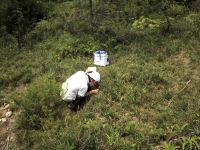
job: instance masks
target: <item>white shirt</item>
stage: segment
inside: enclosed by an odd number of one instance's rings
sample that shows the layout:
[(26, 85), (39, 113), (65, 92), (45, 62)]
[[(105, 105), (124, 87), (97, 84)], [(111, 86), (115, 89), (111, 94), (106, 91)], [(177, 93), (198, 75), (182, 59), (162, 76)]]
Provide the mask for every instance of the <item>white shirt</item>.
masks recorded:
[(79, 71), (77, 72), (68, 78), (62, 85), (62, 89), (61, 93), (62, 99), (67, 101), (74, 100), (75, 100), (77, 96), (80, 97), (84, 97), (88, 89), (88, 85), (89, 81), (88, 77), (84, 71)]

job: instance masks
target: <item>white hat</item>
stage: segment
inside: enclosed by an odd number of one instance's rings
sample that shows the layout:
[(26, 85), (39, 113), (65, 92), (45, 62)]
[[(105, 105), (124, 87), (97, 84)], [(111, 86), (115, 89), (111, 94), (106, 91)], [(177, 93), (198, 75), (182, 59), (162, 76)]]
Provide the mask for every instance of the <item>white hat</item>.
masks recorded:
[(93, 79), (98, 82), (100, 82), (100, 74), (98, 72), (94, 71), (87, 74)]

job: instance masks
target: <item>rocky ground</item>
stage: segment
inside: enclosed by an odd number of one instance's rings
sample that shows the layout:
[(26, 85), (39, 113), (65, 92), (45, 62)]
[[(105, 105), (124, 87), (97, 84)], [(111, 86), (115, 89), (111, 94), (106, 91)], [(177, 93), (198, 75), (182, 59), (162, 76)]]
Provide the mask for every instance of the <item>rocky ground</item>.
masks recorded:
[(15, 137), (13, 131), (14, 121), (15, 123), (15, 118), (16, 114), (13, 113), (10, 109), (10, 104), (4, 104), (4, 105), (0, 107), (0, 150), (8, 150), (15, 140)]

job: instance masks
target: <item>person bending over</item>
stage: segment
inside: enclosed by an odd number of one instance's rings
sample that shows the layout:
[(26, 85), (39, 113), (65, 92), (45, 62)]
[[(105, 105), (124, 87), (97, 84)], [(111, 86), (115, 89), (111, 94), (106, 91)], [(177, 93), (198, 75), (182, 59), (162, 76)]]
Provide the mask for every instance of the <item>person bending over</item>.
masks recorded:
[(95, 94), (98, 93), (99, 89), (94, 89), (94, 87), (98, 87), (100, 80), (100, 75), (98, 72), (94, 71), (86, 72), (82, 71), (78, 71), (67, 79), (62, 85), (61, 96), (63, 100), (68, 102), (69, 105), (67, 106), (71, 109), (73, 109), (79, 106), (77, 106), (79, 102), (84, 101), (85, 101), (86, 97), (91, 94)]

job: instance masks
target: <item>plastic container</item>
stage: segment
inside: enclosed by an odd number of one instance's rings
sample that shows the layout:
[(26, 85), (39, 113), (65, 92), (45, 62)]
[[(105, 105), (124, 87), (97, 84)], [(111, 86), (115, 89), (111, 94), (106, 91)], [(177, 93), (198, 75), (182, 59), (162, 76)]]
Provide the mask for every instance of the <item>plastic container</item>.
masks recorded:
[(93, 54), (94, 62), (95, 65), (104, 66), (108, 65), (109, 61), (108, 63), (108, 56), (107, 52), (102, 50), (97, 50), (99, 51), (95, 51)]

